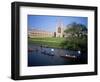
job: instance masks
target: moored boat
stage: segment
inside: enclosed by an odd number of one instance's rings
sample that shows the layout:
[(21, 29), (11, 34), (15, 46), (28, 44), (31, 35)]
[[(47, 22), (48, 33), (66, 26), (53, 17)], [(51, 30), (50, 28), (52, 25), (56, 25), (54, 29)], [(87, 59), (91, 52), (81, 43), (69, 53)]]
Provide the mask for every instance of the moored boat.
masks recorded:
[(28, 52), (37, 51), (39, 50), (37, 49), (28, 48)]
[(68, 59), (76, 59), (77, 57), (76, 56), (68, 55), (61, 55), (60, 57)]

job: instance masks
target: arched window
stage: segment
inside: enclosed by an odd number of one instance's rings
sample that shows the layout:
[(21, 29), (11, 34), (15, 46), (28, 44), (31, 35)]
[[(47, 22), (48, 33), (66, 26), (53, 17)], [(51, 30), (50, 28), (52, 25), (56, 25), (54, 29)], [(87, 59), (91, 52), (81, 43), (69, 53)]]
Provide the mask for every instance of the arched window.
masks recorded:
[(61, 33), (61, 27), (58, 27), (58, 33)]

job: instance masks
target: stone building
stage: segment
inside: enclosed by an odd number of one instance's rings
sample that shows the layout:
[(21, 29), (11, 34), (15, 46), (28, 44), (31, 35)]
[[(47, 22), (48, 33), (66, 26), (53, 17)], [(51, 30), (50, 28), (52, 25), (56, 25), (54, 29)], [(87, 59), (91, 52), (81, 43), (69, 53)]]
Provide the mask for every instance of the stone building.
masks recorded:
[(30, 29), (32, 30), (28, 31), (28, 37), (32, 38), (41, 37), (53, 37), (54, 35), (54, 33), (53, 32), (49, 32), (36, 29)]
[(64, 27), (63, 23), (59, 20), (56, 27), (56, 37), (64, 37)]
[(57, 31), (51, 32), (45, 31), (37, 29), (34, 29), (28, 30), (28, 37), (32, 38), (39, 37), (64, 37), (64, 26), (62, 22), (60, 21), (58, 21), (56, 27), (55, 26), (56, 30)]

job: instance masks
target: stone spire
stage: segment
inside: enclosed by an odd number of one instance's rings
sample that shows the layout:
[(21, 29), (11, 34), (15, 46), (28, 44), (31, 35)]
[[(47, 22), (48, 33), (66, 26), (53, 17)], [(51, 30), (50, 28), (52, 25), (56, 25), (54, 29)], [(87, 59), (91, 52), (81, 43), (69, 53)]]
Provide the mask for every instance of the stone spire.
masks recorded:
[(56, 37), (63, 37), (63, 24), (60, 18), (57, 20), (56, 33)]

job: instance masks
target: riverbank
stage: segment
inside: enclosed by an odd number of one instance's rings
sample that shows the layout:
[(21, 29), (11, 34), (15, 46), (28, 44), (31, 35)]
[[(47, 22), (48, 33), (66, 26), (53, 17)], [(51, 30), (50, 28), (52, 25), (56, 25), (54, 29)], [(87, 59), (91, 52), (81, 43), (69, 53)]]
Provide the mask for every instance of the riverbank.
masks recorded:
[(75, 38), (73, 39), (72, 37), (68, 38), (54, 37), (38, 37), (36, 38), (28, 38), (28, 44), (34, 44), (40, 46), (47, 47), (58, 48), (71, 50), (78, 51), (80, 50), (82, 52), (87, 53), (87, 39), (79, 38)]
[(45, 45), (48, 47), (57, 48), (62, 48), (61, 44), (65, 39), (66, 38), (61, 38), (51, 37), (48, 37), (44, 38), (28, 38), (28, 43), (31, 44), (37, 44), (41, 46), (42, 45), (46, 46)]

